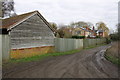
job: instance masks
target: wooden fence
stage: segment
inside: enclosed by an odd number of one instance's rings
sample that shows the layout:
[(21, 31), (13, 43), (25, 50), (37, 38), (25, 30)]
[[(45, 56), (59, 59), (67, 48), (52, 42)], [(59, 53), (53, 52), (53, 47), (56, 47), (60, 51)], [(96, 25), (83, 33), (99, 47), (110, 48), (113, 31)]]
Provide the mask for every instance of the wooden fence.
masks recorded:
[(59, 38), (55, 38), (54, 41), (54, 46), (52, 47), (46, 47), (42, 48), (44, 47), (40, 48), (42, 47), (38, 48), (25, 49), (17, 50), (12, 50), (12, 55), (10, 52), (11, 47), (10, 46), (10, 39), (9, 35), (0, 35), (1, 43), (2, 43), (0, 49), (0, 50), (2, 54), (3, 55), (0, 55), (1, 58), (2, 56), (2, 59), (0, 61), (1, 62), (3, 58), (3, 60), (7, 60), (11, 58), (11, 57), (14, 58), (20, 58), (29, 57), (37, 55), (45, 54), (47, 53), (56, 51), (57, 52), (62, 52), (69, 51), (77, 49), (81, 49), (89, 47), (98, 45), (102, 44), (106, 42), (106, 39), (102, 38), (103, 39), (75, 39)]
[(67, 39), (63, 38), (55, 38), (55, 51), (59, 52), (63, 52), (77, 49), (83, 49), (84, 48), (96, 46), (102, 44), (106, 42), (106, 39), (105, 38), (99, 39), (69, 39), (65, 38)]
[(63, 52), (72, 50), (77, 49), (83, 49), (83, 39), (71, 39), (59, 38), (55, 38), (55, 51), (59, 52)]

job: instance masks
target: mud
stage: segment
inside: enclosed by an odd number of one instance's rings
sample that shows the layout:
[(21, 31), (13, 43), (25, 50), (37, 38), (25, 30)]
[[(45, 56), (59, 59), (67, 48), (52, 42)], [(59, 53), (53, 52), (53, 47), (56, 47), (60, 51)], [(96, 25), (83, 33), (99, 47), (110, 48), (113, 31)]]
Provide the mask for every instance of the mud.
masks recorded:
[(111, 45), (105, 45), (107, 46), (103, 46), (91, 49), (83, 50), (78, 53), (73, 54), (69, 55), (60, 56), (54, 57), (50, 57), (46, 59), (38, 61), (24, 63), (14, 64), (8, 67), (3, 67), (3, 78), (118, 78), (118, 67), (105, 59), (104, 56), (104, 54), (105, 50)]

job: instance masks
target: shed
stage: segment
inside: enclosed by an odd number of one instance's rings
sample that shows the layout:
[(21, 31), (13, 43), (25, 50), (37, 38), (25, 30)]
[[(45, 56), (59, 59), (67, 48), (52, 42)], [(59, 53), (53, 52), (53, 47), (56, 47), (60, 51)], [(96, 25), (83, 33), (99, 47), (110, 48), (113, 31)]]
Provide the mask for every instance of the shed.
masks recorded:
[[(33, 48), (40, 47), (44, 48), (42, 47), (54, 46), (54, 40), (55, 36), (54, 35), (55, 31), (50, 25), (44, 17), (37, 11), (32, 11), (34, 12), (31, 12), (20, 15), (15, 16), (10, 18), (2, 19), (2, 26), (0, 26), (0, 31), (2, 35), (6, 34), (9, 35), (10, 39), (10, 46), (12, 50), (12, 53), (18, 53), (17, 49), (18, 50), (22, 50), (30, 48), (30, 49)], [(20, 51), (22, 52), (30, 53), (29, 49), (28, 52), (24, 51)], [(39, 51), (38, 49), (37, 51)], [(21, 54), (20, 52), (19, 54)]]

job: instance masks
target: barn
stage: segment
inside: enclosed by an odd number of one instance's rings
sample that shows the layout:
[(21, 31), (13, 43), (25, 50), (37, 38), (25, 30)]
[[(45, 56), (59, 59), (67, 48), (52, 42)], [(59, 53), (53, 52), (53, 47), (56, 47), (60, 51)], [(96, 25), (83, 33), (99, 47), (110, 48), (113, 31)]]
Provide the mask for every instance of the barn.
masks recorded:
[(54, 35), (55, 31), (46, 20), (38, 11), (35, 11), (31, 12), (20, 15), (15, 16), (10, 18), (4, 19), (2, 19), (2, 34), (7, 34), (7, 32), (10, 38), (10, 40), (11, 54), (12, 58), (19, 58), (28, 57), (36, 55), (43, 54), (53, 51), (54, 50), (50, 50), (54, 48), (54, 40), (55, 36)]

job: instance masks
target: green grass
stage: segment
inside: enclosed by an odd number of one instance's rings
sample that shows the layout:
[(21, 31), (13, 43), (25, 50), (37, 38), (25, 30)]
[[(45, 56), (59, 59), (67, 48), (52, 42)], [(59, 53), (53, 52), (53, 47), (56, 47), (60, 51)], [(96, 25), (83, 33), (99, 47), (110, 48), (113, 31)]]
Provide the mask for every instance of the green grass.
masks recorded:
[(61, 52), (51, 53), (40, 55), (30, 57), (18, 59), (12, 59), (11, 58), (10, 63), (23, 62), (27, 62), (40, 60), (51, 56), (58, 56), (63, 55), (67, 55), (79, 52), (81, 50), (71, 50), (73, 51)]
[(94, 46), (92, 46), (84, 48), (85, 49), (89, 49), (97, 47), (106, 45), (106, 43), (102, 44), (101, 44)]
[[(12, 59), (8, 62), (13, 63), (24, 62), (37, 61), (51, 56), (56, 56), (67, 55), (75, 53), (80, 52), (80, 49), (76, 49), (78, 50), (74, 50), (65, 52), (61, 52), (51, 53), (40, 55), (30, 57), (18, 59)], [(104, 44), (101, 45), (93, 46), (86, 48), (85, 49), (89, 49), (94, 48), (99, 46), (106, 45)], [(83, 50), (84, 50), (84, 49), (83, 49)]]
[(118, 58), (111, 56), (105, 55), (105, 58), (114, 64), (118, 65), (119, 67), (120, 65), (120, 58)]

